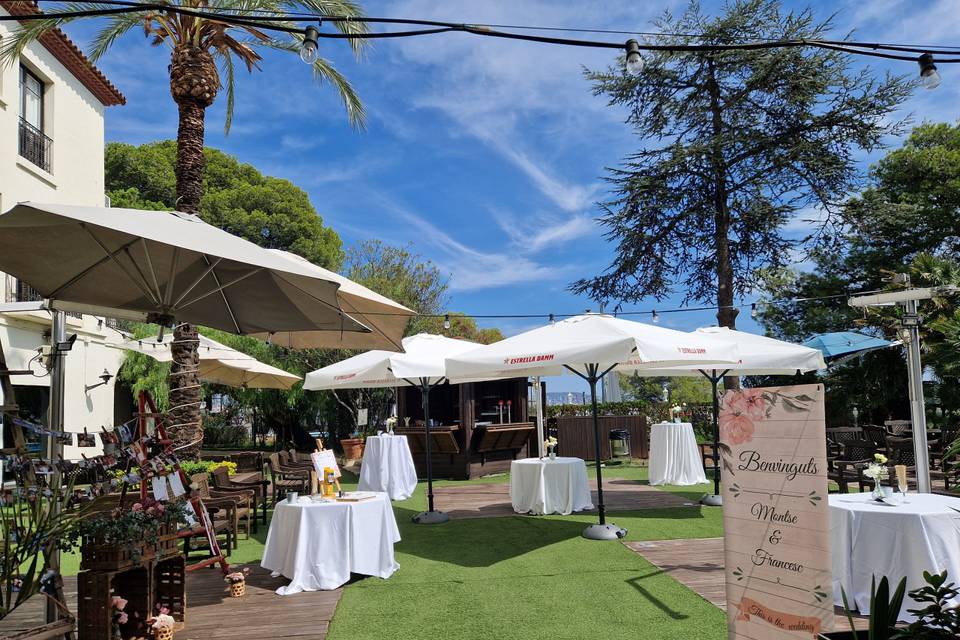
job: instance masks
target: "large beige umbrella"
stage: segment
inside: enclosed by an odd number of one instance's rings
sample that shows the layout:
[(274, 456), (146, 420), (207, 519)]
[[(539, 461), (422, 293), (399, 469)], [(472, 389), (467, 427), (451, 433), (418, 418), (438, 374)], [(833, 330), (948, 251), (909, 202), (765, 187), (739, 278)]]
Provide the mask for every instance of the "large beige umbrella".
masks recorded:
[[(201, 380), (232, 387), (255, 388), (289, 389), (303, 378), (283, 370), (264, 363), (248, 355), (200, 334), (198, 349), (198, 374)], [(170, 346), (172, 339), (169, 335), (160, 340), (153, 338), (129, 340), (114, 346), (117, 348), (142, 353), (161, 362), (169, 362), (173, 360)]]
[[(402, 349), (395, 337), (402, 336), (413, 311), (343, 276), (313, 264), (302, 257), (282, 250), (270, 249), (269, 251), (295, 263), (301, 268), (308, 270), (316, 276), (339, 284), (338, 297), (341, 308), (355, 319), (370, 327), (374, 335), (365, 334), (361, 335), (325, 330), (302, 332), (275, 332), (268, 337), (272, 343), (290, 348), (308, 348), (318, 343), (334, 343), (345, 349), (362, 349), (379, 348), (393, 351)], [(377, 336), (382, 336), (383, 342), (379, 345), (370, 344)]]
[[(30, 284), (59, 309), (169, 324), (174, 319), (240, 334), (309, 332), (297, 338), (298, 347), (398, 348), (407, 318), (414, 312), (394, 304), (391, 311), (399, 318), (373, 328), (349, 315), (338, 293), (347, 282), (306, 262), (272, 252), (202, 221), (198, 216), (176, 212), (29, 203), (21, 203), (0, 216), (0, 269)], [(360, 310), (363, 291), (353, 290), (347, 303)]]

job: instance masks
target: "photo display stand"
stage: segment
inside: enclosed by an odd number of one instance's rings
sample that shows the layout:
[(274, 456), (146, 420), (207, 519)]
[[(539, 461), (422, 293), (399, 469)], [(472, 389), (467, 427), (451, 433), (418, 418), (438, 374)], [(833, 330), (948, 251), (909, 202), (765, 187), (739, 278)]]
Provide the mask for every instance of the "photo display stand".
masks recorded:
[[(172, 441), (167, 435), (164, 422), (165, 415), (157, 411), (153, 398), (145, 391), (141, 391), (139, 397), (139, 412), (137, 416), (137, 432), (136, 441), (144, 443), (152, 438), (163, 447), (163, 454), (174, 461), (173, 471), (183, 488), (189, 491), (190, 481), (180, 466)], [(185, 567), (188, 572), (218, 563), (224, 575), (230, 572), (230, 566), (219, 546), (210, 516), (199, 497), (190, 491), (189, 503), (195, 513), (208, 541), (211, 557)], [(144, 456), (141, 467), (140, 495), (142, 500), (149, 496), (148, 481), (158, 477), (162, 480), (165, 492), (167, 483), (166, 476), (158, 475), (151, 464), (150, 447), (144, 446)], [(191, 522), (192, 529), (184, 532), (180, 537), (186, 537), (196, 530)], [(154, 494), (155, 499), (162, 499)]]

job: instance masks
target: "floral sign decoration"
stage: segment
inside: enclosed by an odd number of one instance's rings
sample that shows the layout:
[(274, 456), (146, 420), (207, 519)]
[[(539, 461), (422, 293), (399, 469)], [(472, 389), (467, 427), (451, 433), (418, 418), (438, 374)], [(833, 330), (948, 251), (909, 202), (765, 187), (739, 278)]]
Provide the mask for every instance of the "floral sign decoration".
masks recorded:
[(815, 399), (803, 393), (793, 395), (780, 392), (774, 389), (744, 389), (728, 393), (724, 396), (719, 419), (720, 442), (719, 449), (724, 471), (732, 476), (736, 475), (733, 463), (731, 445), (738, 445), (751, 442), (757, 426), (769, 417), (778, 405), (790, 413), (809, 412)]

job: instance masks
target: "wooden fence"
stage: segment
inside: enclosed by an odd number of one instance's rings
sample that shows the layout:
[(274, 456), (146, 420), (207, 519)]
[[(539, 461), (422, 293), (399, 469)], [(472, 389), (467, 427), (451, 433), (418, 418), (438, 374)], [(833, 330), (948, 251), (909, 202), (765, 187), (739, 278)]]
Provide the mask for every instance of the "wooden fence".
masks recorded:
[[(561, 416), (556, 418), (559, 455), (577, 457), (587, 460), (595, 460), (594, 434), (592, 416)], [(601, 459), (608, 459), (612, 457), (609, 436), (611, 429), (626, 429), (630, 435), (629, 444), (632, 458), (648, 458), (649, 432), (645, 416), (639, 415), (630, 416), (599, 416), (599, 426), (601, 441)]]

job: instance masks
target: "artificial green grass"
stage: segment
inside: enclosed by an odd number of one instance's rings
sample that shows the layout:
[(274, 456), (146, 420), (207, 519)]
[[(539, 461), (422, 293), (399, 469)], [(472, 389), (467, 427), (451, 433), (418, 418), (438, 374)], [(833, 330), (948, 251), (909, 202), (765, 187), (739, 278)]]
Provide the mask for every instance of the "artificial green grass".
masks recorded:
[[(436, 639), (452, 640), (557, 639), (595, 637), (633, 639), (687, 638), (699, 640), (720, 640), (726, 633), (724, 613), (620, 543), (591, 541), (579, 537), (584, 525), (596, 521), (596, 513), (538, 517), (514, 517), (456, 520), (441, 526), (412, 525), (410, 517), (426, 508), (426, 482), (421, 482), (411, 499), (393, 504), (402, 540), (394, 547), (400, 568), (389, 580), (359, 578), (346, 586), (329, 631), (329, 640)], [(711, 486), (661, 488), (689, 498), (693, 506), (608, 513), (608, 520), (628, 529), (627, 540), (701, 538), (722, 536), (721, 511), (694, 504)], [(229, 559), (231, 564), (260, 563), (268, 527), (263, 526), (248, 540), (242, 540)], [(618, 465), (603, 469), (604, 477), (647, 482), (647, 469), (642, 466)], [(79, 558), (74, 554), (63, 554), (63, 574), (77, 573)], [(509, 482), (508, 474), (469, 481), (473, 483)], [(342, 481), (345, 489), (355, 489), (356, 477), (346, 472)], [(463, 486), (463, 481), (436, 481), (436, 486)], [(436, 508), (444, 509), (439, 497)]]

